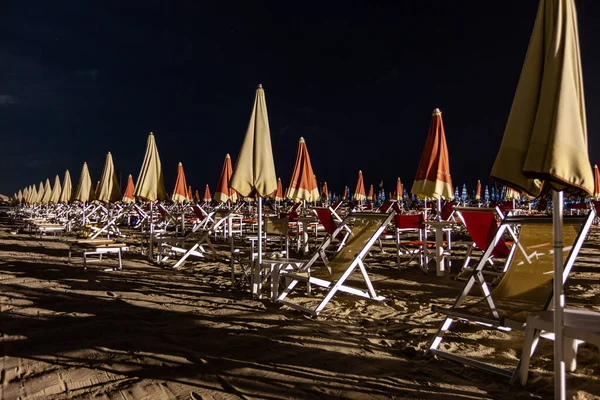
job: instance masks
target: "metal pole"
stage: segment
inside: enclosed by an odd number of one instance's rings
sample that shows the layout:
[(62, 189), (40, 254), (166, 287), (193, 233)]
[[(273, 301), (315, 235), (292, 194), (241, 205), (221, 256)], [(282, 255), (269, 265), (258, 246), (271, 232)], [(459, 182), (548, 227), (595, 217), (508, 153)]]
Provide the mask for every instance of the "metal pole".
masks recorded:
[(150, 202), (150, 222), (149, 243), (149, 251), (148, 253), (151, 260), (153, 259), (153, 236), (154, 232), (153, 215), (153, 202)]
[(553, 243), (554, 255), (553, 253), (554, 273), (553, 287), (554, 293), (553, 301), (554, 313), (554, 330), (555, 334), (554, 349), (554, 369), (555, 399), (566, 399), (566, 387), (565, 372), (564, 349), (563, 320), (563, 313), (565, 305), (565, 300), (563, 292), (563, 221), (563, 191), (553, 191)]

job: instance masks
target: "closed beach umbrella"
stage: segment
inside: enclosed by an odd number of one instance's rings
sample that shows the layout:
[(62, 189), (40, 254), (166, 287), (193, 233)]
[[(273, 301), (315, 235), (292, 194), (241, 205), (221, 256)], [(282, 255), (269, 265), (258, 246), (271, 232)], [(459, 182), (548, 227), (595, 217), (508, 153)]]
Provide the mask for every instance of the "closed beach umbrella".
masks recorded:
[(466, 184), (463, 184), (461, 195), (461, 200), (465, 203), (468, 198), (468, 193), (467, 189)]
[(397, 179), (396, 185), (394, 198), (393, 199), (397, 201), (401, 201), (402, 200), (404, 189), (403, 191), (403, 186), (399, 177)]
[(433, 112), (428, 134), (411, 192), (420, 198), (427, 199), (448, 199), (452, 198), (452, 182), (450, 173), (448, 149), (447, 147), (441, 111), (436, 108)]
[(509, 201), (514, 200), (520, 200), (521, 197), (519, 192), (516, 190), (510, 187), (507, 187), (506, 190), (505, 195), (505, 199)]
[(278, 178), (276, 195), (275, 196), (275, 201), (277, 201), (278, 202), (283, 200), (283, 192), (281, 178)]
[(370, 188), (366, 198), (367, 200), (372, 201), (374, 200), (374, 186), (372, 185), (370, 185)]
[(121, 192), (118, 180), (116, 175), (112, 156), (110, 152), (108, 152), (106, 158), (104, 168), (101, 176), (99, 188), (98, 186), (96, 199), (104, 204), (119, 201), (121, 198)]
[(206, 184), (203, 199), (203, 201), (208, 203), (209, 202), (210, 202), (212, 198), (209, 186), (210, 185)]
[[(586, 117), (575, 5), (573, 0), (541, 0), (515, 95), (499, 151), (492, 169), (493, 178), (530, 195), (537, 196), (550, 189), (554, 190), (553, 197), (554, 253), (554, 277), (563, 277), (563, 250), (562, 225), (563, 191), (578, 196), (592, 196), (594, 192), (594, 178), (588, 155)], [(566, 398), (563, 323), (563, 309), (565, 301), (562, 291), (563, 279), (553, 279), (554, 326), (555, 334), (554, 352), (555, 398)]]
[(74, 194), (73, 200), (84, 203), (94, 200), (94, 190), (91, 178), (89, 172), (88, 167), (86, 162), (84, 162), (81, 173), (79, 181)]
[(62, 190), (60, 179), (58, 175), (56, 175), (55, 180), (55, 181), (50, 198), (50, 203), (55, 204), (59, 203), (60, 197)]
[(49, 180), (47, 177), (44, 188), (44, 193), (41, 199), (41, 203), (44, 204), (48, 204), (50, 201), (52, 194), (52, 188)]
[(38, 190), (35, 185), (32, 185), (33, 189), (31, 201), (32, 204), (39, 204), (40, 200), (39, 202), (40, 195), (43, 195), (43, 185), (40, 181), (40, 189)]
[(152, 132), (148, 135), (146, 151), (140, 172), (136, 184), (134, 191), (134, 197), (150, 202), (166, 200), (168, 196), (165, 188), (162, 167), (154, 136)]
[(600, 171), (597, 165), (594, 165), (593, 173), (594, 175), (594, 190), (593, 197), (596, 199), (600, 198)]
[[(199, 194), (198, 190), (196, 190), (195, 193), (195, 198), (196, 202), (200, 202), (202, 200)], [(209, 200), (210, 202), (210, 199)]]
[(317, 200), (319, 196), (318, 185), (313, 170), (306, 144), (304, 138), (301, 137), (299, 141), (296, 159), (294, 166), (292, 175), (286, 196), (289, 199), (297, 203), (299, 202), (306, 201), (312, 202)]
[(69, 170), (65, 170), (65, 177), (64, 175), (61, 193), (59, 200), (60, 203), (65, 204), (69, 203), (71, 201), (72, 197), (72, 184)]
[(342, 200), (348, 200), (349, 194), (349, 190), (348, 186), (345, 186), (343, 194)]
[(489, 201), (490, 200), (490, 196), (489, 192), (488, 185), (486, 185), (484, 193), (484, 199), (485, 201)]
[[(249, 197), (253, 191), (259, 196), (258, 207), (258, 256), (258, 265), (262, 264), (262, 198), (273, 194), (277, 189), (277, 181), (271, 144), (270, 131), (265, 96), (262, 86), (258, 85), (249, 124), (229, 185), (233, 189), (237, 191), (241, 196)], [(255, 293), (255, 287), (252, 292)]]
[(180, 161), (177, 168), (177, 174), (173, 192), (171, 197), (171, 201), (178, 203), (182, 203), (188, 200), (187, 189), (187, 185), (184, 171), (183, 166)]
[(361, 170), (359, 170), (356, 188), (355, 187), (354, 200), (355, 200), (360, 202), (366, 200), (366, 197), (364, 184), (363, 175)]
[(127, 183), (125, 191), (121, 200), (123, 203), (130, 204), (135, 202), (134, 193), (134, 184), (131, 173), (128, 176)]
[(269, 123), (264, 90), (261, 85), (258, 85), (249, 124), (229, 185), (241, 195), (245, 197), (250, 196), (252, 191), (256, 191), (260, 197), (267, 197), (277, 190), (277, 181), (272, 150)]
[(329, 192), (327, 182), (325, 182), (323, 186), (322, 192), (322, 196), (325, 200), (325, 201), (329, 200)]
[(481, 200), (481, 190), (482, 188), (480, 180), (478, 180), (477, 183), (475, 193), (475, 197), (474, 195), (475, 200)]
[(100, 181), (97, 181), (94, 192), (94, 199), (97, 199), (99, 192), (100, 185)]
[(214, 200), (218, 202), (223, 203), (228, 201), (235, 202), (237, 201), (237, 193), (233, 189), (229, 187), (229, 181), (231, 180), (232, 172), (233, 172), (231, 159), (229, 154), (226, 154), (222, 170), (217, 186), (214, 196)]
[(189, 202), (193, 202), (193, 193), (191, 185), (187, 187), (187, 201)]
[(17, 194), (17, 199), (19, 203), (22, 203), (23, 201), (23, 194), (21, 189), (20, 189)]

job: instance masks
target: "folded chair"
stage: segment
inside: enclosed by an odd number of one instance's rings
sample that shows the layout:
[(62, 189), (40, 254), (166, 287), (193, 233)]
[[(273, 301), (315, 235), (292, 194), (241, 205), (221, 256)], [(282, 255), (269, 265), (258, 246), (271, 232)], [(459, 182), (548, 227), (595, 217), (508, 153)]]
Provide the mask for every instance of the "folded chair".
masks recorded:
[(341, 231), (334, 236), (332, 236), (340, 223), (341, 225), (342, 220), (336, 212), (330, 207), (315, 207), (312, 209), (327, 233), (326, 237), (322, 240), (324, 241), (328, 239), (336, 239), (340, 242), (337, 247), (336, 252), (343, 247), (349, 235), (352, 231), (346, 224)]
[[(455, 207), (455, 214), (463, 223), (473, 241), (467, 251), (463, 265), (459, 273), (457, 274), (456, 279), (463, 277), (473, 270), (469, 265), (474, 251), (478, 250), (482, 253), (486, 250), (493, 239), (504, 216), (498, 207), (493, 208), (481, 207)], [(509, 247), (506, 241), (501, 237), (496, 245), (491, 252), (489, 257), (485, 261), (494, 267), (495, 272), (499, 272), (494, 264), (493, 258), (500, 258), (505, 259), (509, 257), (510, 251)], [(508, 259), (505, 265), (509, 263)]]
[[(528, 315), (533, 312), (548, 310), (552, 300), (553, 258), (553, 226), (551, 217), (506, 217), (503, 221), (476, 267), (451, 308), (445, 308), (433, 305), (432, 310), (444, 314), (444, 319), (429, 345), (428, 352), (475, 367), (510, 378), (515, 379), (519, 366), (514, 370), (507, 370), (491, 364), (489, 360), (474, 359), (463, 355), (459, 355), (440, 349), (444, 336), (456, 320), (475, 323), (489, 328), (507, 331), (524, 329)], [(567, 278), (590, 227), (595, 214), (592, 210), (586, 217), (564, 217), (563, 238), (563, 284)], [(482, 270), (505, 231), (514, 239), (514, 254), (505, 269), (506, 271), (498, 285), (492, 290), (484, 278)]]
[[(369, 277), (364, 260), (368, 254), (370, 249), (394, 217), (395, 211), (389, 214), (373, 213), (350, 213), (331, 235), (333, 237), (343, 230), (346, 225), (352, 224), (352, 232), (346, 242), (345, 246), (332, 257), (325, 265), (317, 266), (315, 262), (319, 256), (318, 252), (305, 264), (290, 265), (285, 268), (273, 268), (271, 286), (275, 296), (278, 289), (279, 279), (283, 278), (288, 282), (286, 288), (277, 297), (277, 301), (284, 304), (307, 313), (314, 317), (320, 313), (338, 291), (376, 300), (383, 300), (383, 297), (377, 295)], [(288, 301), (288, 297), (294, 290), (300, 281), (326, 289), (325, 295), (314, 308)], [(350, 287), (346, 282), (350, 276), (358, 268), (367, 290)]]
[[(394, 218), (394, 222), (396, 230), (396, 242), (397, 264), (398, 269), (408, 266), (412, 261), (418, 258), (418, 264), (423, 271), (427, 273), (428, 255), (424, 247), (428, 244), (425, 240), (425, 220), (423, 212), (418, 214), (396, 214)], [(413, 232), (417, 233), (417, 240), (401, 242), (401, 234), (408, 232)], [(409, 255), (409, 259), (403, 262), (401, 257), (405, 255)]]

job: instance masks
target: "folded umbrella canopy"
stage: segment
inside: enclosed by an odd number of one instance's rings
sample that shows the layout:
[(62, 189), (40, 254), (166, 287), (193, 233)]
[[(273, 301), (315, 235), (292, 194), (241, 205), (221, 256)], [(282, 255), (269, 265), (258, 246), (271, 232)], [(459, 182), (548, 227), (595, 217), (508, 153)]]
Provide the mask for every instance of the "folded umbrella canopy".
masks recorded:
[(319, 197), (318, 185), (314, 173), (307, 148), (304, 138), (299, 139), (297, 154), (292, 175), (286, 196), (289, 199), (297, 203), (303, 201), (307, 201), (311, 202), (316, 201)]
[(475, 200), (481, 200), (481, 192), (482, 186), (480, 180), (478, 180), (477, 183), (475, 193)]
[(366, 200), (366, 197), (364, 183), (363, 177), (362, 170), (359, 170), (356, 188), (355, 187), (354, 200), (355, 200), (360, 202)]
[(106, 204), (109, 203), (115, 202), (121, 199), (121, 192), (118, 180), (116, 175), (112, 156), (110, 152), (108, 152), (106, 158), (104, 167), (97, 192), (96, 200)]
[(84, 162), (81, 173), (79, 181), (74, 194), (73, 201), (77, 201), (79, 202), (86, 203), (94, 200), (94, 190), (89, 172), (88, 167), (86, 162)]
[(45, 184), (43, 196), (41, 198), (41, 203), (44, 204), (48, 204), (50, 201), (52, 194), (52, 190), (49, 179), (47, 177)]
[(125, 191), (121, 200), (123, 203), (130, 204), (135, 202), (134, 193), (134, 185), (133, 181), (132, 176), (130, 173), (128, 176), (127, 183)]
[(193, 202), (193, 193), (191, 185), (189, 185), (187, 189), (187, 201), (189, 202)]
[(146, 151), (140, 172), (136, 184), (134, 191), (134, 197), (150, 202), (166, 200), (168, 196), (165, 188), (162, 167), (154, 136), (152, 132), (148, 135)]
[(69, 203), (72, 199), (72, 184), (69, 170), (66, 170), (65, 173), (63, 180), (62, 188), (59, 200), (60, 203), (65, 204)]
[(594, 191), (594, 180), (588, 154), (586, 117), (575, 5), (573, 0), (540, 0), (533, 30), (502, 141), (491, 174), (493, 178), (532, 196), (538, 196), (553, 188), (554, 264), (554, 276), (562, 279), (553, 279), (554, 326), (555, 336), (554, 350), (555, 398), (566, 398), (563, 323), (563, 308), (565, 304), (563, 288), (563, 191), (580, 196), (591, 196)]
[(374, 195), (374, 186), (372, 185), (370, 185), (370, 188), (368, 193), (366, 197), (366, 198), (368, 201), (372, 201), (375, 200)]
[(208, 203), (209, 202), (211, 201), (212, 197), (210, 191), (209, 186), (210, 185), (206, 184), (203, 199), (203, 201)]
[(400, 201), (402, 200), (403, 194), (403, 186), (399, 177), (398, 176), (396, 184), (395, 193), (393, 200)]
[(226, 154), (222, 170), (217, 186), (214, 196), (214, 200), (221, 203), (224, 203), (228, 201), (235, 202), (237, 201), (237, 194), (235, 190), (229, 187), (229, 181), (231, 180), (232, 172), (233, 172), (232, 167), (231, 159), (229, 154)]
[(52, 191), (49, 202), (52, 204), (56, 204), (59, 203), (60, 197), (62, 190), (60, 179), (58, 175), (56, 175), (55, 180), (54, 187), (53, 185)]
[(322, 189), (322, 198), (326, 201), (330, 200), (329, 199), (329, 192), (327, 182), (325, 182)]
[(228, 187), (237, 191), (241, 196), (248, 197), (252, 191), (256, 191), (260, 197), (267, 197), (277, 190), (277, 181), (272, 150), (269, 123), (264, 90), (260, 84), (256, 90), (255, 100), (248, 128)]
[(18, 203), (22, 203), (23, 201), (23, 193), (21, 189), (20, 189), (17, 194), (17, 197)]
[(425, 199), (448, 199), (452, 198), (453, 194), (449, 163), (449, 158), (441, 112), (437, 107), (433, 112), (428, 134), (411, 192), (420, 198)]
[(175, 203), (182, 203), (188, 201), (187, 186), (183, 165), (180, 161), (177, 168), (177, 174), (175, 183), (171, 199)]
[[(200, 202), (202, 200), (199, 194), (198, 190), (196, 190), (195, 193), (195, 198), (196, 202)], [(210, 199), (209, 200), (210, 202)]]
[(283, 200), (283, 192), (281, 178), (278, 178), (277, 186), (277, 190), (275, 196), (275, 201), (277, 201), (278, 202)]

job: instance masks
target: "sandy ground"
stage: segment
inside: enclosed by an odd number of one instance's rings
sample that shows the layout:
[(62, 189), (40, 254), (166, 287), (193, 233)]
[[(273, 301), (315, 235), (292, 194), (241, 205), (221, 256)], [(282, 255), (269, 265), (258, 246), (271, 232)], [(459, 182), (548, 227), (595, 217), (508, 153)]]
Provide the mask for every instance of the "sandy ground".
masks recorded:
[[(334, 398), (475, 399), (552, 398), (552, 342), (543, 342), (532, 360), (529, 385), (525, 388), (518, 385), (510, 386), (504, 378), (423, 354), (442, 317), (430, 311), (433, 304), (449, 305), (464, 283), (411, 268), (397, 271), (392, 246), (384, 254), (375, 249), (368, 268), (373, 281), (385, 301), (376, 302), (338, 294), (317, 319), (308, 318), (299, 312), (251, 298), (247, 288), (232, 286), (224, 250), (216, 260), (190, 262), (178, 271), (150, 264), (135, 247), (125, 258), (123, 272), (104, 272), (104, 267), (116, 265), (114, 259), (90, 267), (84, 273), (80, 258), (68, 265), (66, 244), (54, 238), (37, 239), (29, 233), (11, 234), (8, 220), (0, 223), (0, 326), (2, 355), (0, 399), (75, 399), (79, 398), (122, 399)], [(522, 334), (484, 331), (471, 325), (458, 328), (455, 338), (445, 347), (493, 360), (497, 365), (516, 366), (522, 342)], [(567, 290), (569, 306), (599, 310), (600, 230), (593, 230), (574, 269)], [(568, 376), (569, 396), (577, 398), (600, 398), (600, 358), (597, 348), (585, 344), (579, 349), (579, 369)], [(460, 242), (455, 250), (460, 257)]]

